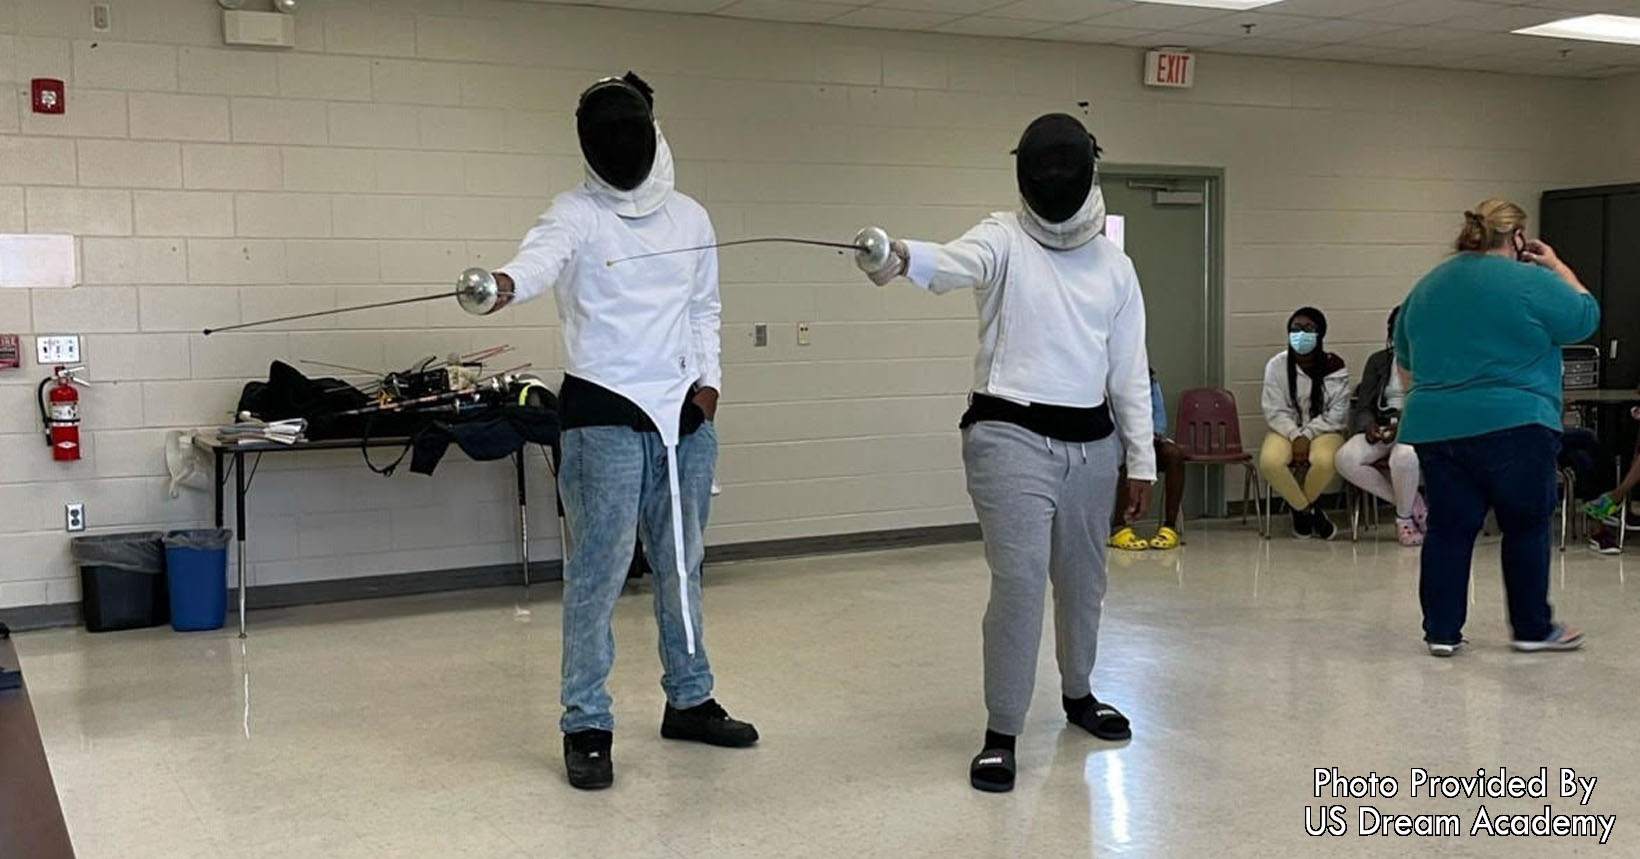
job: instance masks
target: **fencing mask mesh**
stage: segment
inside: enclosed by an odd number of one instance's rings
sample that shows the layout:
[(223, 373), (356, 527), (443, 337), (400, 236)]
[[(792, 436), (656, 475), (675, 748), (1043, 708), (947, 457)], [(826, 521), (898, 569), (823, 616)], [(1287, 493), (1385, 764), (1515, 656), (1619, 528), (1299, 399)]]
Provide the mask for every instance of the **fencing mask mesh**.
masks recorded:
[(1055, 225), (1069, 220), (1082, 209), (1093, 187), (1095, 179), (1095, 161), (1099, 152), (1097, 144), (1082, 123), (1070, 115), (1057, 113), (1042, 116), (1032, 122), (1023, 133), (1016, 151), (1016, 172), (1020, 192), (1027, 206), (1044, 222)]
[(598, 81), (581, 94), (576, 114), (580, 146), (587, 163), (598, 176), (616, 189), (627, 191), (637, 188), (649, 175), (655, 161), (657, 140), (652, 110), (652, 89), (636, 74), (629, 72), (622, 78), (610, 78)]

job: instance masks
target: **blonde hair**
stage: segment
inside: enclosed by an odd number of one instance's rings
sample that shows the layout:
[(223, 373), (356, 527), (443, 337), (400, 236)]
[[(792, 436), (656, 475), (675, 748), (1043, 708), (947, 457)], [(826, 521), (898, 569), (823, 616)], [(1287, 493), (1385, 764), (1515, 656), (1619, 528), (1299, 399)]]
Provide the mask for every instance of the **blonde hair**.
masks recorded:
[(1455, 242), (1456, 250), (1460, 252), (1486, 252), (1502, 247), (1517, 230), (1523, 229), (1527, 219), (1525, 211), (1517, 205), (1509, 201), (1493, 198), (1480, 203), (1471, 210), (1464, 212), (1464, 225)]

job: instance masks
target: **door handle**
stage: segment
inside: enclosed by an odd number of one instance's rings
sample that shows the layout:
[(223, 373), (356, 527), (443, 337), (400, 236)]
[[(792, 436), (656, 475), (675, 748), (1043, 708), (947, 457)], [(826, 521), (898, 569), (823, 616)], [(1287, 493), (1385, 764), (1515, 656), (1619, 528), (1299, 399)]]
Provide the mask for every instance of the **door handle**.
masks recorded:
[(1609, 341), (1609, 351), (1608, 360), (1615, 360), (1618, 358), (1619, 344), (1619, 340), (1614, 338)]

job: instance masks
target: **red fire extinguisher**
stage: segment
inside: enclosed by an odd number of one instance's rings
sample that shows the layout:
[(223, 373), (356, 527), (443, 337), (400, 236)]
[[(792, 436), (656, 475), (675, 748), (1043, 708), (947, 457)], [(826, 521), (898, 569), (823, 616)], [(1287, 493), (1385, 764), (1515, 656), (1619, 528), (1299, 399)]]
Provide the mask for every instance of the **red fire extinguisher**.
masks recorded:
[[(83, 367), (56, 366), (52, 377), (42, 380), (37, 390), (45, 438), (52, 451), (53, 459), (59, 461), (75, 461), (81, 458), (79, 427), (80, 419), (78, 393), (74, 386), (87, 384), (73, 374), (83, 371)], [(46, 389), (49, 384), (51, 388), (48, 395)]]

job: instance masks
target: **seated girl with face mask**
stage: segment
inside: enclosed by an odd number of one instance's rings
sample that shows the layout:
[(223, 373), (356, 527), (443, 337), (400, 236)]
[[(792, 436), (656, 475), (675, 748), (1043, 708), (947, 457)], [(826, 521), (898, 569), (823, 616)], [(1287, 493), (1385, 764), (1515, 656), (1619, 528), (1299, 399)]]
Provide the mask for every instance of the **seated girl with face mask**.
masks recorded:
[[(1270, 430), (1261, 447), (1259, 468), (1263, 477), (1292, 509), (1292, 534), (1300, 539), (1317, 538), (1329, 540), (1336, 534), (1336, 526), (1315, 505), (1335, 476), (1335, 455), (1344, 442), (1342, 431), (1346, 426), (1349, 406), (1349, 373), (1342, 358), (1323, 349), (1328, 324), (1324, 314), (1314, 307), (1303, 307), (1288, 318), (1288, 347), (1273, 357), (1266, 365), (1261, 403)], [(1308, 463), (1308, 470), (1302, 487), (1293, 472), (1294, 462)]]

